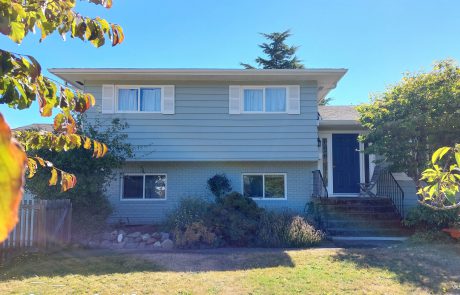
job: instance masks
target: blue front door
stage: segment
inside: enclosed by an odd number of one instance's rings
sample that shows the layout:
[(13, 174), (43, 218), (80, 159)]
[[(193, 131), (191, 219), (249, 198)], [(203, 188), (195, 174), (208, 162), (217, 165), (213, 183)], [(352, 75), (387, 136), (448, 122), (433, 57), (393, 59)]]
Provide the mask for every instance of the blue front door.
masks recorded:
[(358, 134), (332, 134), (333, 170), (333, 193), (359, 193), (360, 172), (359, 151)]

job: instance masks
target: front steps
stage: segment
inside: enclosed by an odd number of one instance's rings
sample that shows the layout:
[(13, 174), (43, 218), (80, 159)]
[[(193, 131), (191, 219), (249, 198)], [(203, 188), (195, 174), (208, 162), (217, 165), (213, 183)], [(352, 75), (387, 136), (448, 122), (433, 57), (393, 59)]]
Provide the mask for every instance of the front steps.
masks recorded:
[(389, 199), (380, 197), (372, 198), (351, 197), (349, 198), (331, 198), (314, 200), (321, 224), (328, 237), (338, 246), (350, 247), (351, 246), (384, 246), (404, 241), (410, 232), (401, 225), (400, 218)]

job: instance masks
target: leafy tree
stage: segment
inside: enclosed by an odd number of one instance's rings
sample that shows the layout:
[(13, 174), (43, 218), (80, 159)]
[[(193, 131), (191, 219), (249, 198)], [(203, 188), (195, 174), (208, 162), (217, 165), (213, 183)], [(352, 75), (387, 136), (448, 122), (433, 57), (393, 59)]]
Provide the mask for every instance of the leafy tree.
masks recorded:
[[(76, 176), (55, 167), (51, 162), (33, 154), (32, 150), (48, 149), (58, 152), (71, 150), (82, 146), (86, 149), (93, 149), (93, 157), (103, 157), (107, 151), (107, 146), (88, 137), (76, 134), (77, 129), (73, 113), (83, 113), (96, 102), (93, 96), (57, 83), (41, 74), (41, 65), (30, 55), (11, 52), (0, 49), (0, 103), (19, 110), (29, 108), (34, 101), (38, 101), (40, 115), (47, 117), (52, 116), (53, 109), (57, 108), (60, 112), (54, 118), (54, 133), (38, 132), (20, 132), (14, 135), (0, 112), (0, 192), (0, 242), (4, 240), (17, 223), (17, 212), (22, 195), (23, 180), (26, 169), (29, 178), (33, 177), (38, 167), (50, 170), (49, 185), (56, 185), (59, 181), (62, 191), (66, 191), (76, 185)], [(90, 42), (97, 47), (105, 45), (106, 35), (114, 46), (121, 43), (124, 37), (121, 27), (98, 17), (90, 18), (82, 16), (75, 11), (76, 0), (43, 1), (33, 0), (0, 0), (0, 33), (19, 44), (30, 33), (37, 29), (41, 31), (41, 41), (57, 30), (64, 40), (66, 35)], [(88, 0), (89, 2), (108, 8), (112, 7), (112, 0)], [(28, 158), (24, 150), (28, 152)]]
[(460, 200), (458, 196), (460, 189), (460, 144), (457, 144), (452, 147), (444, 147), (440, 148), (432, 155), (431, 164), (432, 168), (425, 169), (422, 174), (421, 180), (426, 182), (428, 184), (419, 189), (418, 193), (421, 197), (421, 203), (434, 209), (442, 209), (449, 210), (455, 208), (460, 207)]
[(387, 90), (382, 94), (373, 97), (371, 103), (359, 106), (360, 122), (370, 131), (360, 138), (369, 144), (368, 152), (382, 156), (391, 170), (405, 172), (417, 182), (423, 169), (428, 166), (431, 154), (437, 149), (443, 146), (454, 146), (460, 137), (460, 69), (454, 62), (448, 60), (435, 63), (433, 70), (427, 73), (406, 74), (401, 82)]
[[(111, 208), (106, 195), (106, 189), (108, 184), (114, 177), (114, 170), (121, 167), (126, 158), (132, 157), (133, 153), (131, 145), (125, 142), (128, 134), (121, 132), (127, 127), (127, 123), (121, 123), (119, 119), (114, 119), (108, 128), (100, 129), (99, 121), (94, 124), (84, 123), (77, 126), (85, 126), (84, 130), (80, 128), (77, 133), (105, 143), (110, 147), (110, 152), (104, 157), (95, 161), (91, 151), (83, 149), (74, 149), (64, 153), (46, 149), (41, 149), (32, 153), (44, 158), (46, 158), (51, 161), (56, 165), (66, 167), (67, 171), (75, 175), (78, 179), (79, 185), (72, 189), (65, 192), (61, 192), (58, 187), (48, 185), (46, 180), (49, 176), (48, 171), (40, 170), (34, 178), (27, 182), (26, 187), (32, 194), (38, 198), (45, 199), (61, 199), (63, 198), (72, 200), (73, 214), (73, 220), (72, 224), (75, 229), (85, 232), (103, 224), (108, 216), (111, 212)], [(80, 232), (72, 230), (73, 233)]]
[[(259, 46), (268, 57), (267, 59), (260, 57), (256, 57), (255, 62), (263, 69), (303, 69), (304, 66), (295, 54), (298, 49), (298, 46), (290, 46), (285, 43), (286, 39), (291, 36), (290, 30), (287, 30), (283, 32), (276, 32), (268, 34), (260, 33), (270, 42), (261, 44)], [(245, 63), (239, 63), (247, 69), (255, 69), (255, 67), (249, 64)]]

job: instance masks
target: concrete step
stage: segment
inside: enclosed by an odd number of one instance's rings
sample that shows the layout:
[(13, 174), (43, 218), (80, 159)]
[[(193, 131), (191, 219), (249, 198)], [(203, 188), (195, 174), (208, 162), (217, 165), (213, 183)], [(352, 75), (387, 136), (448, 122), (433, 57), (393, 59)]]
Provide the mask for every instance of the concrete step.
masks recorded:
[(329, 211), (328, 213), (327, 211), (327, 216), (323, 216), (328, 219), (355, 219), (370, 220), (368, 219), (375, 220), (382, 220), (380, 219), (387, 220), (389, 219), (394, 220), (399, 220), (399, 216), (394, 212), (379, 212), (351, 211), (353, 212), (347, 211), (341, 211), (333, 212)]
[(391, 205), (391, 201), (387, 198), (380, 198), (376, 197), (378, 198), (333, 198), (321, 199), (319, 202), (324, 205), (330, 204), (331, 205), (360, 205), (358, 204), (367, 205)]
[(408, 235), (407, 231), (401, 228), (379, 228), (375, 227), (363, 228), (354, 227), (356, 228), (348, 227), (327, 227), (327, 233), (331, 236), (338, 236), (347, 237), (358, 236), (356, 237), (371, 236), (381, 237), (390, 236), (395, 236), (399, 237)]
[(361, 228), (371, 227), (384, 228), (397, 228), (401, 227), (401, 221), (398, 219), (364, 219), (366, 218), (356, 219), (341, 218), (339, 219), (326, 219), (325, 223), (327, 227), (336, 228), (350, 227), (352, 228), (356, 227)]
[(324, 209), (328, 212), (345, 212), (343, 211), (350, 212), (394, 212), (394, 207), (391, 205), (384, 205), (380, 206), (376, 205), (358, 205), (354, 204), (346, 205), (332, 205), (328, 204), (323, 206)]
[(331, 239), (335, 246), (340, 247), (348, 248), (353, 247), (386, 247), (394, 245), (399, 244), (407, 240), (407, 237), (402, 236), (388, 236), (384, 237), (378, 236), (379, 237), (373, 236), (363, 236), (359, 237), (353, 236), (348, 237), (332, 236)]

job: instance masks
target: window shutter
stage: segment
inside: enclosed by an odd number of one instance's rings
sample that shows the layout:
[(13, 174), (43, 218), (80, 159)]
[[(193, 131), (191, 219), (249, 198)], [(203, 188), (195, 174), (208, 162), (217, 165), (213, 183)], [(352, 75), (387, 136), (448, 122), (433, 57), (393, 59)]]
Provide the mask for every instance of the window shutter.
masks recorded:
[(288, 102), (287, 106), (288, 106), (287, 110), (288, 114), (300, 114), (300, 86), (298, 85), (294, 85), (292, 86), (288, 86)]
[(103, 84), (105, 85), (102, 85), (102, 105), (101, 112), (104, 113), (114, 113), (115, 103), (115, 89), (114, 85), (107, 84)]
[(169, 86), (164, 86), (163, 91), (163, 114), (174, 114), (175, 112), (175, 88), (174, 84)]
[(240, 114), (241, 96), (240, 86), (229, 86), (229, 114)]

